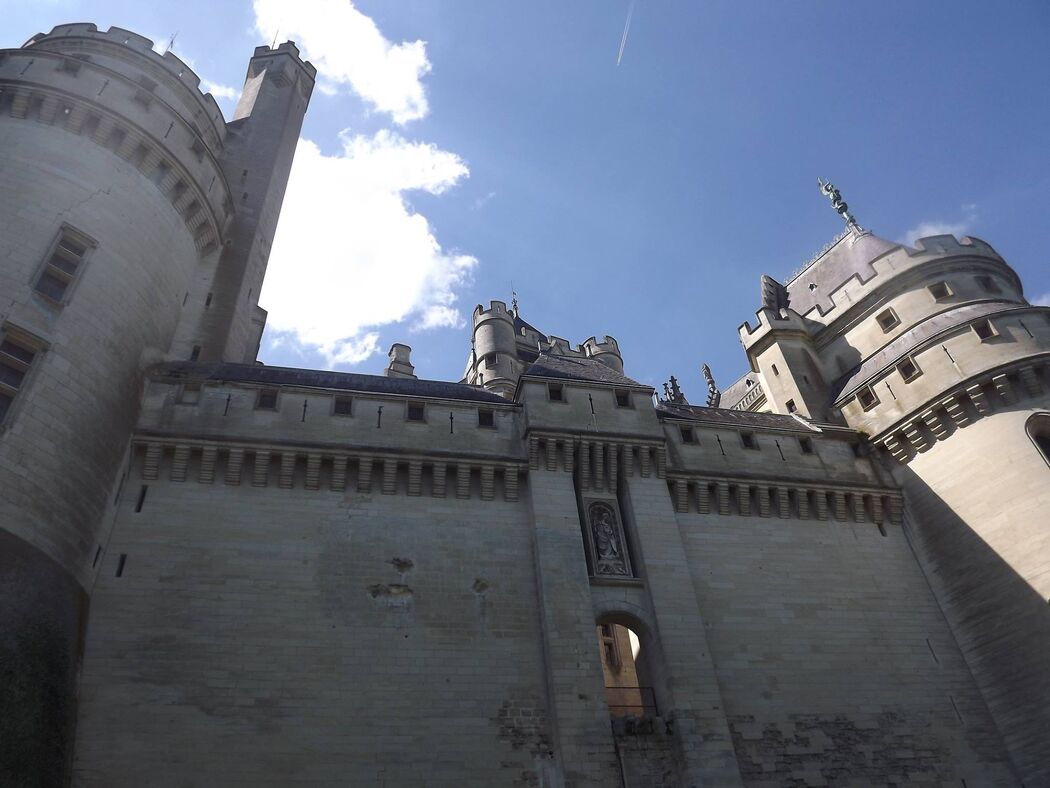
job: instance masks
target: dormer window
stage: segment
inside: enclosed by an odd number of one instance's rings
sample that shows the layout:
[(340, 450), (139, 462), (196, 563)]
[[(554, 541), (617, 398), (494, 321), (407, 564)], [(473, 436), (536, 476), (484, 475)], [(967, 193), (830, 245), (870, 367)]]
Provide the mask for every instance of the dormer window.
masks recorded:
[(884, 332), (888, 332), (899, 325), (900, 321), (893, 309), (887, 309), (877, 315), (876, 320)]

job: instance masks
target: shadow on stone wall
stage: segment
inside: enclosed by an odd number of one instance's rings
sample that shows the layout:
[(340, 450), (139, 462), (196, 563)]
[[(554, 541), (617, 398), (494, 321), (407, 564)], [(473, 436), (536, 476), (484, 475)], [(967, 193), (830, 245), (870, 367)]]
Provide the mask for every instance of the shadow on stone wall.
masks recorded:
[(75, 720), (75, 681), (87, 604), (83, 590), (46, 556), (18, 538), (0, 530), (0, 785), (48, 788), (69, 784)]
[[(913, 472), (906, 466), (896, 470), (906, 494), (907, 513), (905, 531), (1002, 736), (1024, 785), (1050, 785), (1050, 659), (1050, 613), (1047, 602), (1016, 571)], [(978, 751), (990, 744), (971, 736), (971, 745)], [(988, 485), (990, 494), (994, 494), (994, 481)]]

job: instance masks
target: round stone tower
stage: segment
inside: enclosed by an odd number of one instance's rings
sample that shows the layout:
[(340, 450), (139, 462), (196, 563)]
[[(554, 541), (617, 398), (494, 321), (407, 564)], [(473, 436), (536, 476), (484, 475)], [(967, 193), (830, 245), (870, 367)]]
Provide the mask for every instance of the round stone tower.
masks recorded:
[(1045, 657), (1050, 651), (1050, 461), (1050, 309), (1026, 302), (1019, 277), (985, 241), (941, 235), (917, 240), (913, 249), (852, 229), (783, 288), (780, 302), (760, 309), (758, 327), (743, 326), (740, 333), (753, 369), (761, 373), (774, 410), (825, 413), (868, 435), (905, 491), (907, 531), (1026, 784), (1050, 782), (1050, 743), (1041, 732), (1050, 729), (1050, 664)]
[(52, 784), (66, 769), (73, 716), (72, 685), (92, 577), (105, 566), (106, 525), (121, 490), (130, 437), (137, 417), (144, 367), (170, 353), (179, 323), (211, 306), (212, 297), (189, 298), (222, 276), (217, 263), (238, 211), (224, 166), (227, 126), (213, 97), (201, 93), (197, 76), (171, 52), (159, 55), (148, 39), (115, 27), (102, 33), (92, 24), (69, 24), (33, 37), (21, 49), (0, 52), (0, 269), (0, 534), (0, 661), (26, 691), (0, 694), (9, 708), (0, 708), (0, 783), (6, 783), (6, 746), (43, 770), (17, 779), (18, 784)]
[(593, 335), (581, 345), (581, 349), (588, 356), (605, 364), (617, 372), (622, 374), (624, 369), (622, 357), (620, 353), (617, 340), (613, 337), (606, 335), (600, 343)]
[(473, 313), (473, 352), (472, 359), (476, 383), (488, 390), (505, 397), (512, 397), (521, 370), (517, 355), (517, 343), (514, 325), (514, 316), (503, 301), (491, 301), (488, 310), (478, 304)]

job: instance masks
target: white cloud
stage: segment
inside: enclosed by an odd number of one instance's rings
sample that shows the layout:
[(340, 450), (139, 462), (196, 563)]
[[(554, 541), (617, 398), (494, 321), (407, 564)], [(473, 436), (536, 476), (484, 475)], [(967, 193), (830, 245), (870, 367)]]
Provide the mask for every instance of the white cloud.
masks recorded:
[(919, 238), (940, 235), (954, 235), (958, 237), (967, 233), (970, 227), (970, 222), (963, 221), (958, 223), (924, 222), (906, 232), (903, 242), (911, 246)]
[(257, 29), (268, 41), (278, 34), (282, 41), (289, 38), (296, 41), (305, 55), (318, 69), (318, 89), (330, 95), (345, 85), (380, 111), (389, 114), (399, 125), (427, 115), (428, 105), (421, 78), (431, 70), (424, 41), (393, 43), (385, 38), (372, 19), (355, 8), (351, 0), (299, 0), (293, 5), (284, 0), (253, 0)]
[(470, 174), (460, 157), (429, 144), (410, 141), (387, 129), (372, 136), (341, 134), (342, 152), (325, 156), (314, 142), (300, 139), (260, 300), (269, 311), (269, 328), (319, 350), (331, 365), (359, 363), (380, 349), (377, 327), (409, 319), (413, 331), (461, 325), (464, 319), (455, 308), (456, 290), (468, 282), (477, 259), (442, 249), (425, 217), (412, 211), (404, 198), (407, 191), (420, 190), (437, 195), (447, 191)]
[(200, 86), (203, 91), (207, 93), (211, 93), (218, 101), (220, 99), (233, 101), (239, 97), (240, 93), (239, 89), (230, 86), (217, 83), (202, 77), (200, 82)]
[(1050, 291), (1032, 300), (1031, 303), (1038, 306), (1046, 306), (1050, 307)]
[(977, 205), (973, 203), (968, 203), (961, 206), (964, 216), (962, 220), (954, 223), (950, 222), (932, 221), (923, 222), (906, 232), (901, 242), (912, 247), (916, 240), (920, 238), (938, 235), (953, 235), (960, 238), (971, 231), (977, 219)]

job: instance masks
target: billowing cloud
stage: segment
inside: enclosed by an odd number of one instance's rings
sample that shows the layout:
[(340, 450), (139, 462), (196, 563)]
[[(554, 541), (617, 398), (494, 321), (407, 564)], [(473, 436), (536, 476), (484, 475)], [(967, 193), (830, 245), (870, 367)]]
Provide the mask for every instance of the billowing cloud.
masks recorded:
[(927, 221), (921, 223), (906, 232), (901, 242), (912, 247), (916, 240), (920, 238), (938, 235), (955, 235), (958, 239), (971, 231), (977, 219), (977, 205), (972, 202), (961, 206), (964, 216), (962, 220), (955, 222)]
[(304, 54), (318, 69), (318, 88), (324, 92), (333, 93), (346, 86), (381, 112), (388, 113), (398, 125), (427, 115), (428, 106), (422, 80), (431, 67), (426, 55), (426, 43), (421, 41), (394, 43), (385, 38), (372, 19), (356, 9), (351, 0), (298, 0), (293, 5), (286, 0), (253, 0), (257, 30), (269, 41), (275, 36), (296, 41)]
[(1047, 292), (1033, 299), (1031, 302), (1033, 305), (1044, 306), (1050, 307), (1050, 292)]
[(412, 329), (421, 330), (460, 325), (464, 319), (455, 307), (456, 290), (468, 282), (477, 259), (442, 249), (425, 217), (411, 210), (404, 195), (414, 189), (441, 195), (470, 174), (460, 157), (429, 144), (411, 141), (385, 129), (371, 136), (340, 134), (341, 153), (325, 156), (314, 142), (300, 139), (260, 301), (269, 312), (269, 326), (276, 335), (318, 349), (332, 365), (358, 363), (379, 350), (377, 327), (408, 320)]
[(210, 93), (218, 100), (225, 100), (232, 101), (238, 99), (240, 94), (240, 90), (234, 87), (214, 82), (202, 76), (200, 84), (201, 89), (206, 93)]

